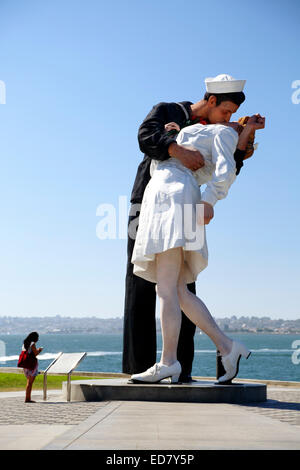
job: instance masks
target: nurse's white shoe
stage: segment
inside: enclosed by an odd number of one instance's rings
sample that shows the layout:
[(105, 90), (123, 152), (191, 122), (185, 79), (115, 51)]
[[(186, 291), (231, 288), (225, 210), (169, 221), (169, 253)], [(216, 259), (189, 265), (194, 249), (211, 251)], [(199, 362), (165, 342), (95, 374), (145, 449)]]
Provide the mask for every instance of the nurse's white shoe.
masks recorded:
[(232, 348), (231, 352), (227, 355), (221, 358), (222, 363), (225, 370), (227, 373), (218, 379), (218, 383), (223, 383), (231, 380), (237, 376), (239, 369), (239, 362), (242, 356), (248, 359), (251, 353), (242, 343), (233, 340)]
[(170, 366), (159, 363), (157, 363), (146, 371), (142, 373), (136, 374), (131, 375), (131, 381), (135, 383), (157, 383), (166, 378), (171, 378), (171, 383), (178, 383), (178, 380), (181, 373), (181, 364), (177, 361)]

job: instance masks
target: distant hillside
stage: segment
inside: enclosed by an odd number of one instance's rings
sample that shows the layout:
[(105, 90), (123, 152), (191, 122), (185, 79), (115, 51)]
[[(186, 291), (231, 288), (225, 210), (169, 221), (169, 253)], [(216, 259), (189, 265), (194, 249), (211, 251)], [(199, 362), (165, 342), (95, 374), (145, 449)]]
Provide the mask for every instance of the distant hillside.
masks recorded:
[[(58, 315), (50, 317), (10, 317), (8, 316), (0, 317), (0, 334), (27, 334), (32, 331), (37, 331), (41, 334), (60, 334), (77, 333), (120, 334), (123, 332), (123, 318), (119, 317), (106, 319), (95, 317), (65, 317)], [(293, 333), (300, 334), (300, 319), (294, 320), (272, 319), (268, 317), (239, 317), (234, 316), (226, 318), (215, 319), (223, 331), (228, 332), (240, 332), (263, 333), (286, 334)], [(157, 318), (157, 331), (160, 332), (160, 322)]]

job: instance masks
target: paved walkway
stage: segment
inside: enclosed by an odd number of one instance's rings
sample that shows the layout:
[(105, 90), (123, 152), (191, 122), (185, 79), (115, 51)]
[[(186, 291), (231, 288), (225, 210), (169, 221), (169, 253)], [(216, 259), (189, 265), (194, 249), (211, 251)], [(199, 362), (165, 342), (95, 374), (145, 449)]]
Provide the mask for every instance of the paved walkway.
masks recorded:
[(32, 397), (38, 401), (34, 404), (24, 404), (24, 392), (0, 393), (0, 449), (83, 449), (128, 450), (138, 449), (163, 450), (242, 449), (300, 449), (300, 389), (268, 387), (268, 401), (261, 403), (244, 405), (196, 403), (175, 403), (119, 401), (103, 402), (67, 402), (62, 398), (61, 391), (50, 391), (47, 402), (42, 401), (42, 392), (33, 392)]

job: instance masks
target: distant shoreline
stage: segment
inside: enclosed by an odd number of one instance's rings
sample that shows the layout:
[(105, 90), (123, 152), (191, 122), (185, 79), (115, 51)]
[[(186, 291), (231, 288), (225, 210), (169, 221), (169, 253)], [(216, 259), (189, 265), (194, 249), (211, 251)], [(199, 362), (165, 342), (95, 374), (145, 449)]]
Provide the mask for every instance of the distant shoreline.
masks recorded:
[[(65, 317), (57, 315), (52, 317), (14, 317), (4, 316), (0, 317), (0, 335), (27, 334), (31, 331), (37, 331), (41, 334), (98, 334), (109, 335), (116, 334), (118, 335), (123, 334), (124, 318), (122, 317), (109, 318), (89, 317)], [(214, 317), (220, 328), (226, 333), (231, 334), (236, 333), (240, 334), (244, 333), (253, 334), (300, 334), (300, 318), (295, 320), (275, 319), (268, 317), (244, 317), (246, 316), (237, 317), (234, 315), (230, 317), (220, 318)], [(160, 331), (160, 320), (156, 317), (156, 327), (158, 334)], [(195, 334), (200, 331), (198, 327)]]

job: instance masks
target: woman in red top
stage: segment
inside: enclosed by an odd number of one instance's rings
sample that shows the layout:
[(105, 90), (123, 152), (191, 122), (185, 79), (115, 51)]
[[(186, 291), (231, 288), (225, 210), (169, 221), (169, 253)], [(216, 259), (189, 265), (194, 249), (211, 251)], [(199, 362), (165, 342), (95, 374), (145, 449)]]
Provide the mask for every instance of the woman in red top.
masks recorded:
[[(30, 369), (24, 368), (23, 370), (25, 375), (27, 379), (26, 390), (25, 403), (34, 403), (31, 397), (32, 386), (36, 376), (38, 375), (38, 361), (36, 361), (36, 365), (34, 369)], [(39, 336), (37, 332), (32, 332), (25, 338), (22, 349), (28, 351), (29, 355), (31, 353), (37, 356), (44, 349), (41, 347), (36, 349), (36, 343), (39, 339)]]

